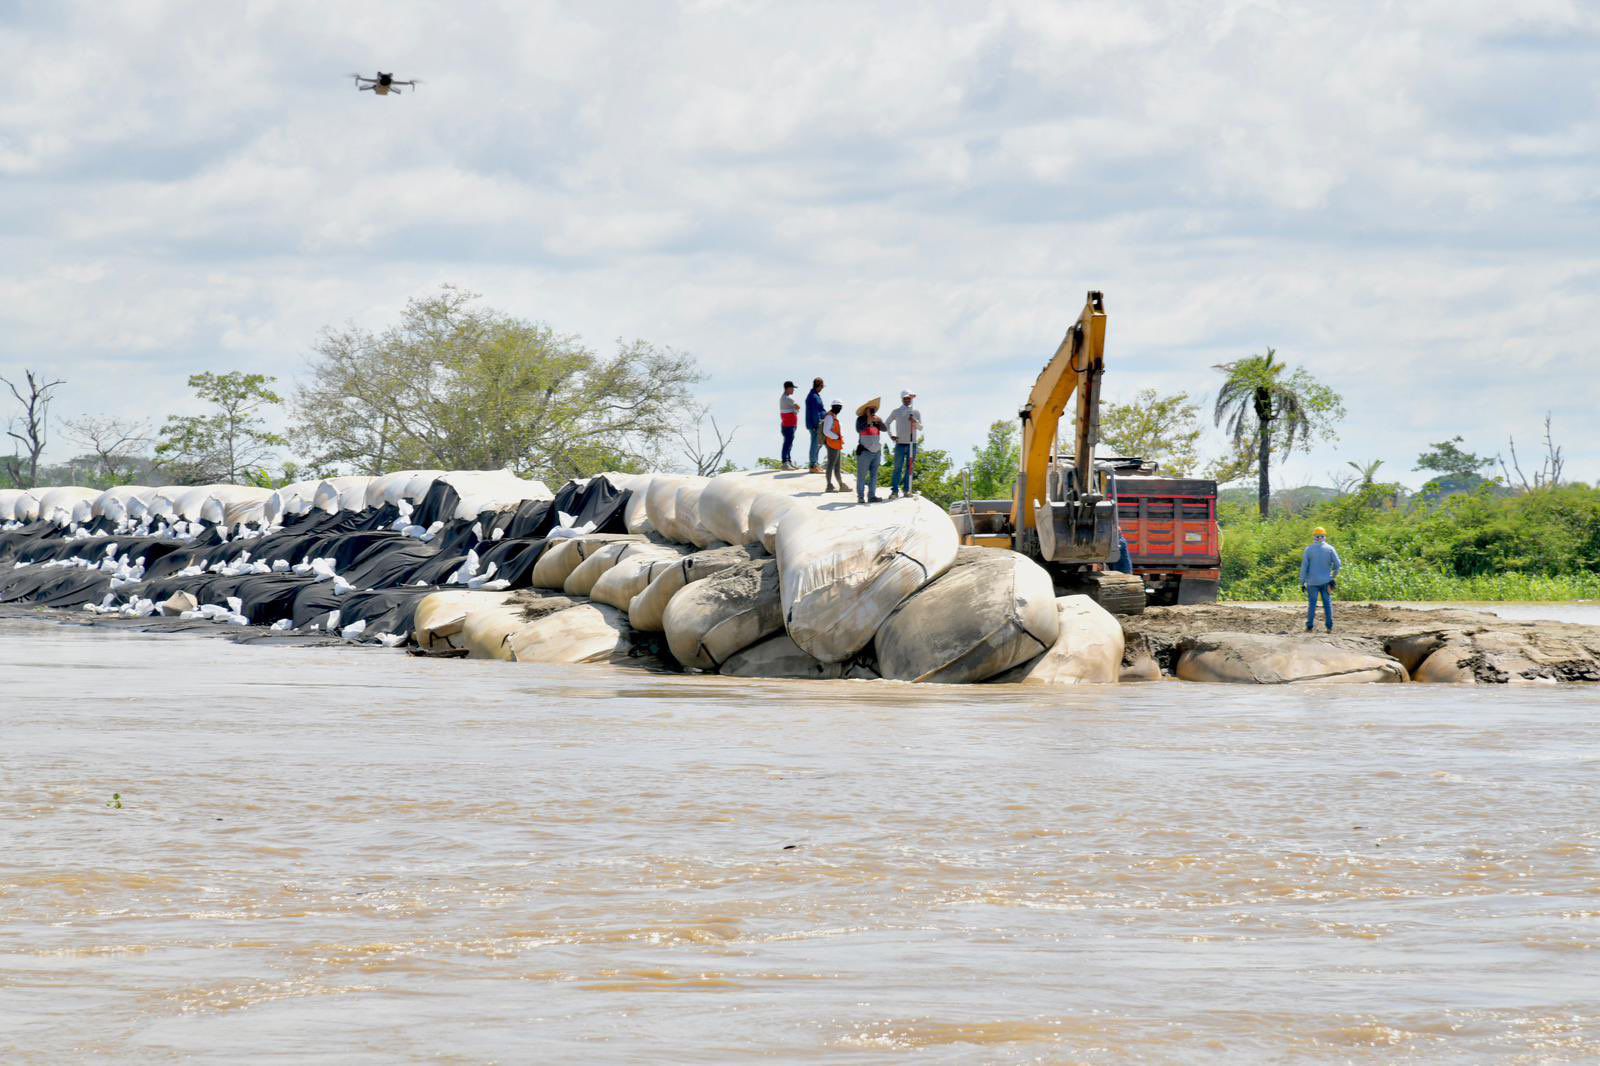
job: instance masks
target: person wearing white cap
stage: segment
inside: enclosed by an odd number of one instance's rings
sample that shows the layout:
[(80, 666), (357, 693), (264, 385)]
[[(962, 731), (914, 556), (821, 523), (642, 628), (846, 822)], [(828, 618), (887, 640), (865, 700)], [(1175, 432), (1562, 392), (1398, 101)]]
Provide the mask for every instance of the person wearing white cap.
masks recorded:
[(844, 437), (839, 415), (842, 408), (842, 402), (832, 400), (823, 416), (819, 427), (821, 439), (826, 451), (824, 472), (826, 480), (826, 492), (841, 492), (846, 491), (843, 481), (841, 465)]
[(922, 422), (920, 411), (912, 406), (916, 394), (909, 391), (901, 391), (902, 405), (891, 412), (886, 422), (891, 439), (895, 442), (891, 480), (891, 500), (912, 494), (912, 478), (916, 441), (921, 432)]

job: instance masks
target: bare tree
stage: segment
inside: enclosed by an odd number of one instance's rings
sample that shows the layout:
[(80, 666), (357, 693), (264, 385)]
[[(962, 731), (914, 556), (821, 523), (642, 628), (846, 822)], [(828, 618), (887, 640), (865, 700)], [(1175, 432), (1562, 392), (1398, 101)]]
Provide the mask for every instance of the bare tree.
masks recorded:
[(22, 414), (8, 421), (7, 435), (27, 450), (26, 485), (24, 479), (22, 456), (14, 450), (13, 455), (5, 458), (5, 467), (14, 485), (24, 488), (32, 488), (36, 484), (39, 458), (47, 443), (48, 412), (53, 390), (63, 384), (63, 380), (45, 381), (31, 370), (24, 370), (27, 389), (27, 397), (11, 379), (0, 377), (22, 408)]
[[(1547, 413), (1544, 423), (1544, 433), (1543, 440), (1546, 450), (1540, 467), (1536, 469), (1531, 482), (1521, 467), (1515, 444), (1514, 437), (1508, 437), (1508, 449), (1510, 453), (1509, 465), (1504, 456), (1497, 456), (1507, 484), (1513, 486), (1519, 483), (1523, 492), (1560, 485), (1564, 469), (1564, 448), (1554, 445), (1551, 414)], [(1516, 476), (1514, 481), (1512, 476), (1513, 470)]]
[(60, 422), (63, 433), (70, 440), (89, 450), (95, 457), (99, 465), (101, 477), (109, 484), (114, 484), (128, 476), (144, 445), (149, 442), (149, 422), (141, 420), (125, 419), (107, 415), (103, 416), (85, 416)]
[[(737, 426), (724, 435), (708, 407), (702, 407), (695, 413), (692, 438), (687, 428), (680, 426), (673, 430), (685, 456), (694, 467), (694, 474), (707, 477), (721, 471), (724, 465), (727, 449), (731, 446)], [(709, 420), (713, 442), (706, 442), (704, 424)]]

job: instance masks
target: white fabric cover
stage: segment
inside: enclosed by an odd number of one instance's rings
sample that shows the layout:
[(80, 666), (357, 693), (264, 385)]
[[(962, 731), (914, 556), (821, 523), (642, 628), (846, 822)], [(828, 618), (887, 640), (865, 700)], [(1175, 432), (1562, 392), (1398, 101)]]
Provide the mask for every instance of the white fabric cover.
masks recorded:
[(67, 525), (89, 521), (94, 500), (102, 493), (98, 489), (76, 486), (65, 486), (37, 490), (39, 505), (38, 514), (40, 518), (52, 521), (59, 525)]
[(154, 517), (170, 520), (178, 519), (177, 506), (178, 500), (189, 490), (190, 486), (166, 485), (156, 487), (152, 492), (143, 496), (148, 514)]
[[(445, 471), (439, 470), (399, 470), (376, 477), (366, 486), (365, 505), (368, 509), (378, 509), (386, 505), (398, 504), (403, 498), (414, 503), (433, 481)], [(422, 486), (420, 494), (415, 490), (419, 482)]]
[(344, 511), (357, 511), (365, 509), (367, 488), (375, 478), (365, 475), (346, 475), (326, 479), (319, 484), (313, 495), (313, 506), (330, 513), (338, 513)]
[(24, 496), (29, 494), (25, 490), (17, 489), (0, 489), (0, 522), (14, 521), (15, 504)]
[(37, 520), (40, 514), (40, 493), (33, 490), (21, 490), (18, 495), (12, 501), (12, 514), (13, 520), (23, 522), (31, 522)]
[(959, 547), (955, 527), (943, 509), (921, 497), (868, 506), (849, 504), (791, 510), (776, 528), (775, 546), (781, 577), (786, 629), (798, 646), (825, 663), (849, 659), (871, 642), (879, 627), (904, 599), (951, 567)]
[(136, 519), (144, 513), (144, 505), (140, 495), (151, 490), (148, 486), (125, 485), (109, 488), (96, 497), (91, 506), (91, 517), (104, 517), (114, 522), (119, 522), (130, 516)]
[(258, 524), (265, 522), (265, 506), (272, 497), (273, 490), (251, 486), (226, 486), (217, 496), (224, 505), (223, 522), (229, 529), (245, 523)]
[[(803, 495), (815, 497), (817, 502), (836, 502), (842, 497), (824, 493), (825, 477), (800, 471), (753, 470), (729, 472), (712, 478), (699, 498), (697, 513), (700, 523), (715, 537), (732, 545), (760, 543), (762, 530), (753, 524), (752, 511), (762, 496), (773, 495), (790, 499)], [(793, 505), (772, 501), (763, 507), (764, 525), (773, 509), (787, 510)]]
[(734, 654), (783, 630), (781, 597), (776, 562), (767, 560), (735, 565), (683, 589), (671, 599), (664, 614), (663, 623), (669, 647), (674, 657), (685, 667), (712, 671)]
[(1022, 665), (995, 680), (1003, 682), (1057, 685), (1115, 683), (1119, 681), (1125, 644), (1124, 632), (1118, 619), (1086, 595), (1058, 597), (1055, 601), (1059, 618), (1059, 635), (1051, 649), (1031, 662)]
[(460, 519), (471, 519), (486, 511), (499, 511), (513, 509), (526, 500), (551, 500), (555, 495), (540, 481), (520, 478), (507, 470), (481, 471), (458, 471), (441, 472), (437, 477), (455, 489), (460, 498), (454, 517)]
[(275, 490), (263, 505), (263, 518), (271, 524), (280, 524), (284, 518), (307, 513), (312, 509), (317, 490), (324, 483), (319, 479), (292, 483)]
[(1032, 559), (1011, 550), (970, 547), (959, 549), (955, 562), (946, 572), (907, 598), (877, 631), (874, 642), (880, 674), (886, 678), (913, 682), (968, 683), (982, 682), (1045, 653), (1056, 644), (1061, 629), (1051, 575)]

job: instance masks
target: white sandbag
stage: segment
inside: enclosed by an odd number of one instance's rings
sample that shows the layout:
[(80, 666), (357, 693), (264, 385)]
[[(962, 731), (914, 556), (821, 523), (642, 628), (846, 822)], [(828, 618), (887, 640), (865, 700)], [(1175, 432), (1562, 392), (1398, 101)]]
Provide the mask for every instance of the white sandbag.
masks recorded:
[(873, 505), (791, 510), (777, 527), (775, 546), (781, 576), (786, 630), (800, 647), (825, 663), (847, 660), (871, 642), (878, 629), (903, 600), (951, 567), (959, 547), (954, 526), (943, 509), (921, 497)]
[(624, 553), (594, 584), (588, 594), (594, 600), (627, 611), (634, 597), (644, 590), (656, 574), (677, 563), (682, 557), (680, 552), (663, 545), (641, 544)]
[(907, 598), (878, 629), (874, 641), (880, 674), (886, 678), (914, 682), (969, 683), (982, 682), (1041, 655), (1056, 644), (1059, 633), (1059, 617), (1052, 578), (1038, 563), (1020, 553), (999, 549), (969, 547), (959, 549), (954, 563), (940, 576)]
[(514, 656), (509, 643), (511, 635), (526, 624), (526, 616), (521, 606), (514, 603), (508, 595), (500, 604), (470, 605), (459, 638), (468, 651), (469, 657), (510, 661)]
[(699, 501), (707, 483), (702, 479), (696, 483), (679, 486), (674, 503), (674, 516), (676, 525), (682, 539), (702, 549), (726, 546), (728, 542), (711, 533), (699, 520)]
[(1056, 598), (1055, 603), (1059, 618), (1059, 634), (1050, 651), (994, 679), (1002, 683), (1061, 685), (1117, 683), (1121, 678), (1125, 641), (1124, 633), (1118, 619), (1086, 595), (1073, 595)]
[(519, 662), (544, 663), (594, 663), (628, 659), (630, 645), (626, 621), (621, 612), (611, 607), (589, 603), (576, 605), (525, 623), (510, 634), (507, 642), (513, 658)]
[(585, 559), (606, 544), (618, 541), (642, 541), (641, 537), (628, 534), (588, 534), (580, 537), (566, 538), (550, 543), (536, 561), (530, 576), (530, 584), (537, 589), (563, 590), (566, 580)]
[(465, 642), (461, 635), (467, 616), (476, 608), (502, 605), (508, 598), (507, 594), (500, 592), (466, 591), (440, 591), (420, 598), (414, 613), (412, 632), (413, 638), (420, 648), (434, 652), (466, 650)]
[(722, 663), (718, 671), (721, 675), (751, 678), (778, 678), (824, 680), (844, 678), (847, 667), (846, 663), (824, 663), (800, 649), (787, 634), (781, 633), (741, 650)]
[(630, 601), (628, 612), (630, 625), (638, 631), (661, 632), (664, 627), (664, 613), (671, 599), (687, 585), (734, 565), (751, 561), (765, 555), (760, 549), (749, 546), (735, 546), (708, 550), (684, 556), (654, 575), (647, 586)]
[(38, 490), (38, 517), (63, 526), (90, 520), (93, 503), (102, 490), (77, 486), (64, 486)]
[(151, 490), (147, 486), (123, 485), (106, 489), (96, 497), (91, 506), (91, 518), (104, 517), (113, 522), (119, 522), (126, 518), (130, 517), (130, 506), (137, 509), (137, 513), (131, 515), (135, 520), (142, 515), (144, 509), (140, 494)]
[(368, 509), (378, 509), (388, 505), (398, 504), (402, 499), (412, 502), (417, 501), (437, 477), (445, 472), (440, 470), (399, 470), (376, 477), (366, 486), (365, 505)]
[(570, 596), (588, 597), (596, 581), (617, 562), (624, 550), (630, 546), (629, 542), (622, 541), (604, 544), (597, 550), (586, 555), (563, 583), (563, 591)]
[(774, 501), (763, 510), (762, 528), (756, 527), (752, 520), (752, 511), (760, 497), (771, 494), (791, 498), (798, 496), (815, 497), (818, 501), (837, 502), (840, 498), (825, 493), (825, 477), (801, 471), (752, 470), (725, 473), (712, 478), (699, 498), (697, 513), (700, 523), (714, 536), (730, 544), (751, 544), (760, 542), (762, 529), (771, 520), (770, 511), (775, 506), (787, 511), (788, 506)]
[(671, 652), (684, 667), (711, 671), (736, 653), (783, 630), (781, 595), (776, 561), (766, 560), (735, 565), (686, 587), (669, 601), (662, 621)]

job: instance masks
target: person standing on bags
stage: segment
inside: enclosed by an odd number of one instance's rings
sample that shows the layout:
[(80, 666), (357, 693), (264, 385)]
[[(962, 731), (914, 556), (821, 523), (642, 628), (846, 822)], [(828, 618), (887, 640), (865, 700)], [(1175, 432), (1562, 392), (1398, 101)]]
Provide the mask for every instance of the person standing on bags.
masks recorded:
[(857, 502), (863, 504), (880, 502), (877, 492), (878, 478), (882, 458), (883, 434), (886, 424), (877, 416), (881, 399), (876, 398), (857, 408), (856, 430), (858, 434), (856, 484)]
[(821, 394), (824, 387), (824, 380), (818, 377), (813, 379), (813, 385), (805, 400), (805, 424), (810, 434), (808, 471), (813, 474), (823, 472), (819, 465), (822, 443), (821, 426), (826, 410)]
[(1300, 584), (1308, 596), (1308, 609), (1305, 630), (1310, 633), (1314, 629), (1318, 598), (1322, 601), (1326, 631), (1332, 633), (1334, 626), (1332, 591), (1336, 586), (1336, 579), (1342, 567), (1341, 561), (1335, 549), (1326, 542), (1326, 530), (1319, 526), (1314, 531), (1314, 541), (1304, 550), (1300, 572)]
[(912, 495), (912, 475), (917, 437), (921, 430), (921, 413), (911, 405), (916, 395), (909, 391), (901, 391), (902, 404), (888, 415), (887, 426), (894, 445), (890, 500)]
[(844, 439), (841, 421), (839, 417), (842, 407), (841, 402), (833, 401), (824, 415), (819, 427), (819, 432), (825, 447), (826, 455), (825, 475), (827, 492), (844, 492), (846, 488), (843, 483), (841, 464)]
[(792, 450), (797, 428), (800, 407), (794, 396), (796, 385), (791, 381), (785, 381), (782, 394), (779, 401), (780, 423), (782, 437), (781, 466), (782, 470), (793, 470), (798, 468), (792, 463)]

